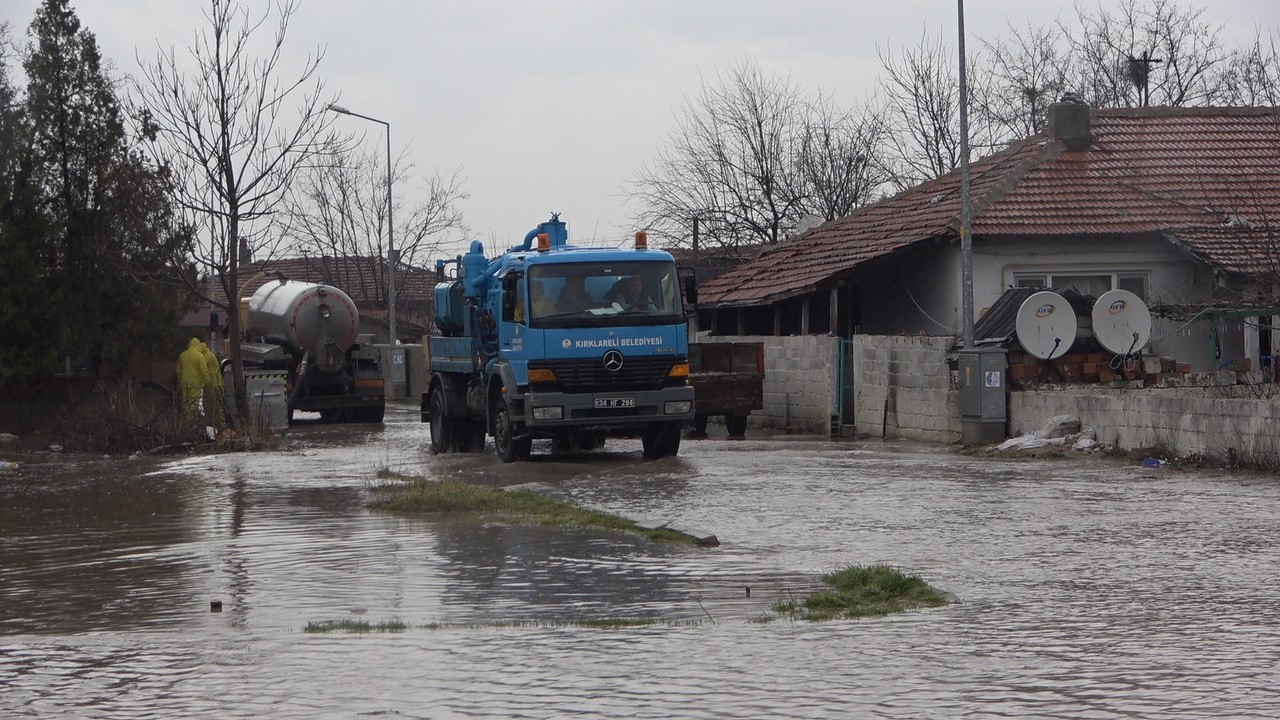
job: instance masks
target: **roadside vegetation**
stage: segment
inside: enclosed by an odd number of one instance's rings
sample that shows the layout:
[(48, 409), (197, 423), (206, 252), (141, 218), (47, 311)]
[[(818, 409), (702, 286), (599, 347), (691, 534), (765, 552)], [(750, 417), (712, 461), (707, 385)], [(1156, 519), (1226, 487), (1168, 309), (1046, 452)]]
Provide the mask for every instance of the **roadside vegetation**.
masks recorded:
[(880, 616), (928, 607), (939, 607), (953, 602), (952, 597), (933, 588), (917, 575), (906, 575), (887, 565), (854, 566), (822, 576), (822, 582), (832, 589), (814, 592), (804, 599), (781, 602), (774, 605), (773, 610), (792, 619), (812, 621)]
[(376, 475), (386, 483), (375, 488), (375, 498), (370, 507), (376, 510), (397, 513), (417, 514), (472, 513), (491, 521), (552, 527), (583, 527), (637, 534), (651, 540), (697, 546), (714, 546), (719, 544), (714, 536), (702, 538), (666, 527), (648, 528), (616, 515), (580, 507), (524, 489), (507, 490), (478, 486), (455, 480), (433, 480), (381, 470)]

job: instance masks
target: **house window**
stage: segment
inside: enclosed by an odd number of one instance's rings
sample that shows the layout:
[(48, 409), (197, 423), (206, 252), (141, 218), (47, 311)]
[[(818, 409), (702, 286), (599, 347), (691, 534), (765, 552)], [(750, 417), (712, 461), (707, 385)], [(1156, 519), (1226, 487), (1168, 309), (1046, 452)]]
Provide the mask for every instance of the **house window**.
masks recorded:
[(1073, 289), (1085, 295), (1096, 297), (1109, 290), (1122, 289), (1130, 291), (1145, 301), (1147, 296), (1149, 273), (1145, 272), (1125, 271), (1126, 272), (1100, 273), (1062, 272), (1058, 273), (1042, 272), (1014, 273), (1014, 286), (1020, 288)]

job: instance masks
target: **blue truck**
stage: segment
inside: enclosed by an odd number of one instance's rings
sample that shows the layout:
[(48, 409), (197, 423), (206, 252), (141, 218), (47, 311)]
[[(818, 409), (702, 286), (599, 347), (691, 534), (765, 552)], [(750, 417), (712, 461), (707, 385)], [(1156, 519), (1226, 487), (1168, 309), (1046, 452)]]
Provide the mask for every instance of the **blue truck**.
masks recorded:
[(421, 421), (430, 423), (430, 442), (435, 453), (482, 452), (488, 435), (504, 463), (528, 459), (535, 439), (549, 439), (553, 452), (602, 448), (607, 437), (641, 437), (645, 459), (675, 456), (679, 450), (683, 425), (694, 418), (694, 389), (689, 385), (688, 338), (680, 277), (671, 254), (647, 247), (644, 233), (637, 233), (635, 248), (588, 248), (569, 245), (567, 227), (556, 213), (528, 233), (521, 244), (490, 260), (479, 240), (473, 241), (467, 254), (436, 264), (438, 279), (434, 292), (436, 332), (426, 342), (429, 385), (421, 400)]

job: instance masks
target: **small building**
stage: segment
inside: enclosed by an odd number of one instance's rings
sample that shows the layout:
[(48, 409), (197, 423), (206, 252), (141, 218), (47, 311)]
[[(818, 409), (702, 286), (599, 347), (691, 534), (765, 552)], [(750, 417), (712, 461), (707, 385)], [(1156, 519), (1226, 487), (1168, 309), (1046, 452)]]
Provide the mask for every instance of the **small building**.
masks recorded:
[[(1072, 101), (1052, 105), (1046, 130), (971, 164), (973, 308), (977, 319), (1010, 288), (1070, 289), (1091, 297), (1119, 287), (1143, 298), (1156, 318), (1146, 352), (1186, 361), (1197, 372), (1247, 363), (1256, 370), (1270, 361), (1280, 336), (1270, 332), (1280, 277), (1280, 115), (1275, 108), (1155, 108), (1093, 109)], [(784, 241), (700, 287), (704, 331), (730, 335), (962, 335), (961, 179), (958, 170)]]

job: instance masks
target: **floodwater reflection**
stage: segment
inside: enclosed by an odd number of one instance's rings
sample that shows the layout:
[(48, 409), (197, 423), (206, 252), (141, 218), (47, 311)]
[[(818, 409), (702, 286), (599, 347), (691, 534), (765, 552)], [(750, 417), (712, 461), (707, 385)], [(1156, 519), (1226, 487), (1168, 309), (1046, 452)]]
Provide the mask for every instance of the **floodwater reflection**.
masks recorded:
[[(152, 460), (24, 458), (20, 467), (0, 471), (0, 702), (5, 717), (164, 718), (216, 714), (220, 718), (487, 717), (1272, 717), (1280, 703), (1278, 483), (1271, 475), (1147, 470), (1094, 460), (1009, 462), (959, 456), (947, 448), (754, 437), (744, 442), (686, 442), (679, 457), (642, 463), (638, 443), (611, 442), (608, 451), (504, 466), (491, 455), (430, 456), (415, 408), (400, 407), (379, 427), (310, 424), (293, 430), (282, 452)], [(551, 494), (635, 519), (720, 538), (720, 548), (668, 546), (610, 533), (501, 526), (460, 518), (409, 518), (370, 513), (364, 506), (377, 468), (500, 485), (535, 483)], [(822, 572), (876, 561), (894, 564), (960, 596), (960, 605), (862, 622), (758, 623), (773, 602), (806, 592)], [(403, 634), (304, 634), (305, 624), (345, 618), (409, 623)], [(653, 617), (657, 625), (608, 630), (573, 625), (574, 619)]]

